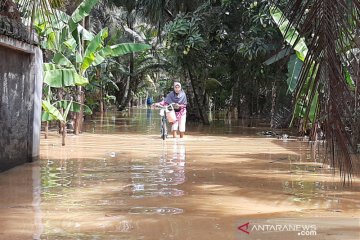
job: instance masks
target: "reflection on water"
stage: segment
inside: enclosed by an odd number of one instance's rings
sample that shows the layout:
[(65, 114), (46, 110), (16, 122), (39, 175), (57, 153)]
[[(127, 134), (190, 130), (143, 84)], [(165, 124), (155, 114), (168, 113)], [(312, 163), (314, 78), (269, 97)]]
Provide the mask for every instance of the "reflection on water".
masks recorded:
[[(310, 201), (322, 201), (325, 199), (330, 202), (332, 201), (333, 196), (327, 194), (331, 191), (336, 191), (338, 187), (334, 184), (324, 182), (326, 181), (321, 181), (309, 182), (301, 180), (295, 180), (293, 181), (285, 181), (283, 184), (283, 191), (290, 196), (289, 201), (307, 202)], [(338, 203), (339, 199), (336, 199), (334, 207)], [(328, 207), (332, 208), (331, 204)]]
[(131, 184), (128, 189), (133, 193), (130, 195), (136, 198), (166, 196), (182, 196), (185, 192), (175, 187), (185, 182), (185, 145), (182, 141), (181, 143), (174, 142), (172, 151), (170, 154), (167, 150), (167, 145), (165, 145), (158, 165), (151, 165), (142, 162), (131, 166), (130, 171)]
[(39, 239), (44, 229), (44, 226), (42, 216), (42, 211), (40, 206), (41, 201), (40, 167), (37, 162), (32, 164), (25, 164), (0, 174), (0, 239)]
[(176, 208), (162, 207), (135, 207), (130, 209), (129, 213), (134, 214), (162, 214), (160, 215), (167, 214), (178, 214), (183, 213), (183, 209)]
[[(160, 140), (160, 146), (153, 155), (140, 158), (124, 153), (109, 152), (103, 158), (86, 161), (74, 159), (47, 160), (41, 162), (42, 207), (46, 209), (55, 205), (61, 216), (65, 212), (91, 211), (106, 212), (106, 219), (112, 222), (117, 217), (123, 218), (123, 215), (174, 215), (184, 213), (184, 209), (170, 205), (164, 206), (160, 205), (154, 206), (149, 206), (145, 199), (169, 198), (175, 198), (183, 196), (186, 192), (181, 187), (186, 181), (185, 173), (186, 151), (186, 143), (182, 141), (164, 141)], [(42, 235), (42, 238), (58, 236), (52, 229), (46, 228)], [(58, 225), (57, 217), (53, 216), (47, 222), (51, 225)], [(77, 226), (78, 222), (68, 219), (68, 225)], [(133, 225), (128, 222), (128, 226)], [(138, 202), (141, 200), (146, 202)]]
[[(128, 133), (157, 134), (160, 130), (160, 117), (158, 109), (139, 109), (135, 108), (130, 111), (118, 112), (108, 112), (101, 116), (94, 116), (90, 119), (88, 119), (84, 127), (86, 132), (99, 133), (112, 133), (117, 132)], [(268, 130), (268, 127), (261, 121), (257, 119), (237, 119), (229, 121), (228, 119), (215, 119), (211, 125), (203, 125), (196, 121), (195, 122), (187, 121), (187, 131), (199, 135), (230, 135), (234, 134), (249, 135), (254, 135), (258, 132), (264, 130)]]
[[(233, 239), (236, 233), (234, 226), (240, 217), (289, 216), (297, 217), (305, 215), (309, 217), (323, 215), (335, 217), (339, 216), (353, 219), (360, 215), (360, 186), (356, 180), (350, 188), (342, 186), (337, 176), (333, 176), (327, 166), (322, 164), (322, 154), (314, 151), (308, 143), (289, 139), (285, 141), (262, 137), (255, 134), (265, 129), (260, 127), (254, 128), (245, 121), (227, 123), (220, 120), (208, 127), (190, 123), (185, 140), (168, 138), (165, 142), (159, 138), (159, 111), (150, 109), (136, 109), (130, 112), (110, 114), (89, 120), (86, 124), (86, 132), (79, 136), (68, 136), (68, 145), (62, 148), (59, 136), (55, 133), (47, 140), (42, 140), (41, 161), (16, 168), (0, 175), (0, 239), (173, 239)], [(349, 225), (343, 225), (334, 218), (332, 225), (336, 229), (346, 229), (347, 236), (339, 236), (343, 231), (324, 233), (325, 239), (353, 239), (358, 226), (355, 220)]]
[(63, 197), (71, 189), (85, 188), (95, 184), (118, 181), (117, 182), (129, 183), (121, 191), (121, 195), (130, 196), (136, 198), (164, 196), (162, 197), (182, 196), (185, 191), (175, 188), (185, 182), (185, 162), (186, 158), (185, 143), (174, 141), (171, 143), (163, 144), (163, 148), (160, 156), (155, 158), (133, 159), (128, 159), (124, 162), (122, 156), (118, 156), (110, 154), (110, 158), (106, 158), (93, 161), (61, 160), (50, 160), (42, 162), (41, 174), (42, 178), (42, 193), (45, 198)]

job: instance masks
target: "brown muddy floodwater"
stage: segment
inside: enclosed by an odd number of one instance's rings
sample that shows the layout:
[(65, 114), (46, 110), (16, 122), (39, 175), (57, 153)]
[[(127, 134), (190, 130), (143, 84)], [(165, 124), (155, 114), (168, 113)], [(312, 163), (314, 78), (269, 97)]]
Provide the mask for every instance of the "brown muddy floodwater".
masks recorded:
[(189, 123), (185, 139), (169, 139), (162, 141), (159, 135), (159, 118), (156, 110), (135, 109), (128, 113), (109, 113), (102, 119), (98, 117), (87, 121), (84, 133), (79, 136), (68, 135), (66, 147), (61, 147), (61, 139), (54, 130), (48, 140), (41, 141), (41, 161), (24, 165), (0, 174), (0, 239), (155, 239), (283, 239), (344, 239), (355, 240), (360, 239), (360, 179), (354, 177), (352, 187), (341, 186), (339, 175), (334, 176), (326, 165), (322, 165), (322, 155), (314, 155), (308, 142), (296, 140), (280, 140), (262, 136), (257, 133), (268, 129), (254, 126), (250, 121), (234, 122), (215, 121), (212, 127)]

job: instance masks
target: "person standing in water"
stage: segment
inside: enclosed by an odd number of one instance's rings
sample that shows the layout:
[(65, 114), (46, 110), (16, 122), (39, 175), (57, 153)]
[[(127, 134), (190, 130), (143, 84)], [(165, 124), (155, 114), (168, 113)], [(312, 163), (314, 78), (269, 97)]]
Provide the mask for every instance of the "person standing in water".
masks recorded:
[(165, 98), (163, 102), (159, 103), (161, 105), (166, 105), (173, 104), (176, 116), (176, 121), (172, 123), (172, 129), (171, 127), (173, 137), (176, 138), (178, 129), (180, 133), (180, 138), (183, 138), (185, 133), (186, 117), (186, 112), (187, 98), (185, 92), (182, 90), (180, 82), (176, 81), (175, 81), (173, 85), (173, 91), (170, 92)]

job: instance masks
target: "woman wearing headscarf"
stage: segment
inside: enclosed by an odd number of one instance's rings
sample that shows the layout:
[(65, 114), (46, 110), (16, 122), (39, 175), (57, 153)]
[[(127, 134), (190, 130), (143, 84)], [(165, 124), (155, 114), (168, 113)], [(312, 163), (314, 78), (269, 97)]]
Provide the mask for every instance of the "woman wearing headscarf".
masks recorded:
[(180, 134), (180, 138), (184, 137), (186, 121), (186, 112), (187, 98), (185, 92), (182, 90), (180, 82), (175, 81), (173, 87), (173, 91), (172, 91), (167, 95), (162, 103), (159, 104), (164, 105), (168, 105), (173, 104), (176, 116), (176, 121), (172, 123), (172, 128), (171, 128), (174, 139), (175, 138), (177, 134), (177, 130), (179, 130)]

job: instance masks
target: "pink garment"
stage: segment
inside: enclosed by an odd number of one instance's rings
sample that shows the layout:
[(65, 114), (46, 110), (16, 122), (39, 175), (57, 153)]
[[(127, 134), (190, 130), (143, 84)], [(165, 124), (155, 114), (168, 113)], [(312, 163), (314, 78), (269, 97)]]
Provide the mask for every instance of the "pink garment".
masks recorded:
[(184, 108), (181, 108), (179, 112), (175, 112), (177, 120), (178, 122), (179, 120), (182, 116), (186, 115), (186, 107), (182, 107)]
[[(175, 112), (177, 120), (178, 122), (179, 120), (182, 116), (186, 115), (186, 107), (181, 107), (180, 110), (181, 111)], [(169, 104), (164, 101), (162, 101), (158, 103), (162, 106), (168, 106)]]

